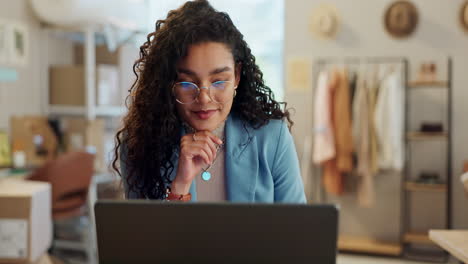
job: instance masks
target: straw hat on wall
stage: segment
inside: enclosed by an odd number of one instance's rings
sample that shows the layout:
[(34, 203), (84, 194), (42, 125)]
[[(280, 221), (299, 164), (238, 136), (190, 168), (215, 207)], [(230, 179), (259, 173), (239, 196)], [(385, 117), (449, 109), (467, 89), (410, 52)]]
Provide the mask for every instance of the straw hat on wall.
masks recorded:
[(338, 12), (335, 6), (328, 4), (321, 4), (313, 9), (311, 14), (309, 28), (312, 34), (318, 38), (323, 39), (333, 39), (336, 35), (339, 30), (340, 25), (340, 21)]
[(415, 30), (417, 26), (418, 22), (418, 13), (416, 8), (411, 2), (404, 0), (400, 1), (397, 1), (391, 4), (387, 9), (384, 16), (384, 25), (387, 32), (394, 37), (399, 38), (404, 38), (410, 36)]
[(463, 28), (468, 32), (468, 1), (464, 2), (460, 11), (460, 21)]

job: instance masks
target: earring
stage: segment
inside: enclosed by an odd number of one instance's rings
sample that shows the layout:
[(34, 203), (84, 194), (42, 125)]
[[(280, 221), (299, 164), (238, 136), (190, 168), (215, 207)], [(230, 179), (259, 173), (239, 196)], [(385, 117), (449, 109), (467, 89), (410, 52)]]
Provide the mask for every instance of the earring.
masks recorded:
[(235, 97), (237, 93), (237, 90), (235, 88), (234, 92), (234, 96), (232, 97)]

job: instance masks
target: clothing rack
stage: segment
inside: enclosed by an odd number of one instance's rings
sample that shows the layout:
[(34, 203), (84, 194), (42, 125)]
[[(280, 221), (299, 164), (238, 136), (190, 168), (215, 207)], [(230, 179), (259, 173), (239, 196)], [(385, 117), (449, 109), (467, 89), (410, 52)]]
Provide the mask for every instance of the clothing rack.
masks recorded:
[[(401, 241), (398, 243), (383, 241), (379, 241), (374, 238), (365, 236), (360, 237), (348, 236), (346, 237), (340, 236), (338, 247), (341, 251), (346, 251), (396, 256), (400, 256), (402, 252), (402, 245)], [(402, 65), (403, 79), (405, 86), (408, 81), (408, 62), (406, 58), (400, 57), (357, 57), (323, 57), (315, 59), (313, 65), (313, 80), (315, 85), (319, 73), (325, 67), (333, 64), (350, 66), (348, 65), (373, 64), (389, 64), (398, 63)], [(314, 176), (312, 181), (314, 185), (315, 200), (316, 200), (322, 203), (327, 201), (327, 196), (322, 186), (321, 176), (322, 174), (321, 169), (313, 165), (312, 172)], [(404, 208), (404, 190), (402, 185), (399, 189), (400, 199), (400, 229), (397, 235), (400, 239), (403, 235), (403, 225), (405, 220), (402, 208)], [(402, 173), (407, 169), (403, 168)]]
[[(314, 59), (313, 68), (313, 81), (317, 80), (318, 74), (322, 69), (322, 67), (327, 65), (334, 64), (342, 65), (359, 64), (374, 64), (397, 63), (402, 63), (404, 68), (403, 67), (404, 75), (404, 84), (408, 83), (408, 60), (403, 57), (356, 57), (322, 57)], [(319, 195), (316, 197), (318, 201), (324, 201), (325, 199), (324, 193), (322, 191), (321, 185), (317, 185), (319, 190), (316, 190)], [(406, 127), (407, 125), (405, 121), (405, 132), (407, 129)], [(313, 170), (314, 174), (317, 171)], [(407, 105), (404, 106), (407, 107)]]

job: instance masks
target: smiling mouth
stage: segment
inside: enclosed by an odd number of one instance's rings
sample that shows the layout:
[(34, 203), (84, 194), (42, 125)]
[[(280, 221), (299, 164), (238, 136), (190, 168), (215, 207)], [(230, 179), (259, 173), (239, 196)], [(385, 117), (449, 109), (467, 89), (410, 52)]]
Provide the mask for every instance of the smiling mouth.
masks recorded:
[(215, 114), (216, 111), (219, 111), (217, 110), (203, 110), (199, 111), (193, 111), (194, 114), (200, 119), (204, 120), (208, 119)]

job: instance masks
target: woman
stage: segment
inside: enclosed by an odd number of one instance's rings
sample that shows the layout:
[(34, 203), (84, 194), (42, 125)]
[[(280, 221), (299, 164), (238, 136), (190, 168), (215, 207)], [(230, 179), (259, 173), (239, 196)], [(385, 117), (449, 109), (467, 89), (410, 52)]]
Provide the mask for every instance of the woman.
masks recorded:
[[(123, 178), (127, 198), (165, 199), (170, 200), (260, 202), (306, 202), (294, 144), (284, 120), (292, 125), (288, 111), (281, 109), (280, 104), (274, 100), (271, 90), (265, 85), (260, 71), (247, 44), (226, 13), (218, 12), (205, 0), (188, 2), (178, 9), (170, 11), (166, 19), (157, 21), (155, 32), (149, 34), (147, 40), (140, 48), (140, 57), (133, 66), (137, 79), (130, 91), (130, 102), (129, 113), (124, 119), (124, 126), (117, 134), (116, 156), (112, 165)], [(116, 167), (120, 151), (120, 171)]]

